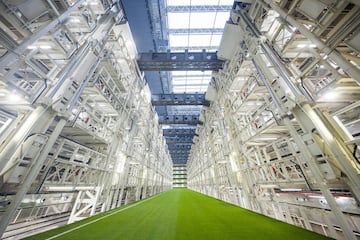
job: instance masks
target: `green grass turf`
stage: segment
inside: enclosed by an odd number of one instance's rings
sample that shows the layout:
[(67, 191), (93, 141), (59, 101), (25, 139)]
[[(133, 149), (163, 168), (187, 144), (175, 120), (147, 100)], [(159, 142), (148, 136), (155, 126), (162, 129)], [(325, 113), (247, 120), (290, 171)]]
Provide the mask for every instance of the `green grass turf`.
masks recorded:
[[(107, 217), (58, 237), (54, 239), (102, 239), (109, 240), (113, 239), (126, 240), (170, 240), (174, 239), (193, 240), (226, 240), (265, 239), (269, 240), (274, 239), (310, 240), (311, 239), (329, 239), (324, 236), (264, 216), (227, 203), (195, 192), (187, 189), (173, 189), (147, 200), (136, 203), (138, 205), (128, 208), (129, 205), (66, 226), (27, 238), (28, 239), (45, 239), (73, 228), (110, 214), (115, 213)], [(115, 212), (125, 208), (127, 209), (116, 213)]]

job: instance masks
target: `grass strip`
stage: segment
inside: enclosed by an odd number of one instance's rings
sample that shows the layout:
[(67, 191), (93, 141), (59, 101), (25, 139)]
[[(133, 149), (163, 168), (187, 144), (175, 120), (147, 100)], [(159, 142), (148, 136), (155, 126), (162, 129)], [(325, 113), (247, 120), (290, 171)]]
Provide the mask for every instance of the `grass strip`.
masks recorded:
[(178, 208), (177, 230), (175, 239), (180, 240), (210, 239), (227, 240), (243, 240), (247, 239), (256, 240), (273, 240), (285, 239), (298, 240), (307, 240), (330, 239), (322, 235), (265, 216), (239, 207), (208, 196), (189, 190), (184, 189), (181, 193)]
[(170, 240), (174, 239), (179, 240), (200, 240), (204, 239), (208, 240), (257, 239), (278, 239), (306, 240), (329, 239), (324, 236), (306, 230), (244, 209), (187, 189), (173, 189), (149, 199), (130, 205), (104, 213), (95, 216), (66, 226), (27, 238), (28, 239), (47, 239), (62, 232), (70, 231), (53, 239), (103, 239), (110, 240), (114, 239), (129, 240)]

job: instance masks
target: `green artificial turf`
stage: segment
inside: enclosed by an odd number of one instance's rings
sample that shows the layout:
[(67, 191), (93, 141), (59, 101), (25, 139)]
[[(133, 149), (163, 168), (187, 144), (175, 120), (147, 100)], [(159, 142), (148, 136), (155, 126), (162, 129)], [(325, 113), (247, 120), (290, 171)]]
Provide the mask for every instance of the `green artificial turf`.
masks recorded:
[[(33, 236), (27, 239), (45, 239), (75, 227), (79, 228), (60, 236), (54, 239), (102, 239), (109, 240), (113, 239), (126, 240), (170, 240), (175, 239), (192, 240), (223, 240), (268, 239), (266, 240), (277, 239), (307, 240), (314, 239), (329, 239), (324, 236), (264, 216), (221, 201), (195, 192), (187, 189), (173, 189), (149, 199), (105, 213), (97, 215), (82, 221), (40, 234)], [(108, 215), (111, 215), (93, 223), (90, 222)], [(91, 223), (83, 227), (79, 227), (86, 223)]]

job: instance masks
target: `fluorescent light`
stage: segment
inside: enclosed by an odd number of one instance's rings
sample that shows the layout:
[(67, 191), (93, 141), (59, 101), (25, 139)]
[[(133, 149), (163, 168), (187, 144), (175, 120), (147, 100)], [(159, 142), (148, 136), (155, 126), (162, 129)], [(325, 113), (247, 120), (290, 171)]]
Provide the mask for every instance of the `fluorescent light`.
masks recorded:
[(31, 45), (26, 48), (28, 49), (37, 49), (37, 46)]
[(315, 48), (316, 46), (316, 44), (309, 44), (310, 49), (311, 48)]
[(307, 44), (298, 44), (297, 47), (299, 48), (303, 48), (307, 46)]

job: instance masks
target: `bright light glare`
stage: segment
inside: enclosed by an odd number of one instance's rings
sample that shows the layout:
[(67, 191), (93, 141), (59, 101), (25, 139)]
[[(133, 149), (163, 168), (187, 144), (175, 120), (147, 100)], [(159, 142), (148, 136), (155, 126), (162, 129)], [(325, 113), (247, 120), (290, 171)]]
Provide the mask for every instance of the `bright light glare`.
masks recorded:
[(21, 97), (18, 95), (14, 93), (11, 93), (7, 95), (7, 101), (8, 99), (9, 103), (14, 104), (18, 103), (23, 100), (22, 97)]
[(334, 91), (330, 91), (323, 95), (323, 99), (326, 100), (335, 100), (338, 96), (338, 94)]
[(49, 49), (53, 48), (49, 45), (41, 45), (39, 46), (31, 45), (26, 48), (28, 49), (38, 49), (36, 48), (45, 49)]
[(42, 45), (38, 47), (41, 49), (51, 49), (52, 47), (48, 45)]
[(75, 23), (80, 23), (80, 19), (78, 18), (72, 18), (71, 17), (70, 22)]

